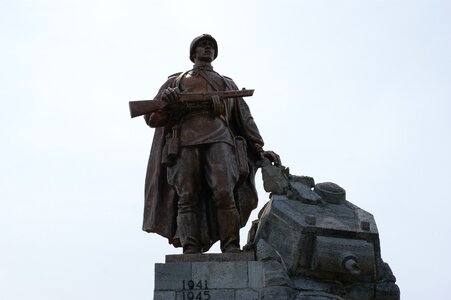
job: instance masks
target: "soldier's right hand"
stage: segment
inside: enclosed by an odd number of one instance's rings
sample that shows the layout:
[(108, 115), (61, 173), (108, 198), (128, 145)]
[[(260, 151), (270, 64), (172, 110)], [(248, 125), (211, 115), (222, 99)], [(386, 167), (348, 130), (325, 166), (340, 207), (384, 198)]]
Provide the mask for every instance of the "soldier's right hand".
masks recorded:
[(165, 89), (162, 94), (162, 100), (167, 102), (170, 103), (174, 103), (179, 101), (180, 99), (180, 90), (176, 87), (177, 88), (173, 88), (169, 87), (170, 88)]

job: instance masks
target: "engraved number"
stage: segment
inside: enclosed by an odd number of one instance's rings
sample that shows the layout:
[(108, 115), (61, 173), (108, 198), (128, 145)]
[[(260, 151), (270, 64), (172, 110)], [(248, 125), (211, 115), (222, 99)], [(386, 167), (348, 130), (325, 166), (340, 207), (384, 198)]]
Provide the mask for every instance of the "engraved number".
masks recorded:
[(206, 280), (202, 281), (202, 280), (195, 282), (192, 280), (184, 280), (182, 281), (184, 293), (183, 294), (183, 300), (210, 300), (211, 296), (210, 291), (206, 290), (208, 289), (208, 281)]
[(208, 285), (207, 280), (203, 280), (205, 281), (199, 280), (197, 283), (192, 280), (188, 280), (188, 281), (183, 280), (182, 282), (183, 286), (183, 290), (185, 290), (190, 289), (188, 290), (198, 289), (202, 290), (203, 289), (208, 289)]
[(203, 291), (195, 292), (192, 291), (188, 292), (184, 292), (183, 295), (183, 299), (186, 300), (210, 300), (210, 295), (209, 291)]

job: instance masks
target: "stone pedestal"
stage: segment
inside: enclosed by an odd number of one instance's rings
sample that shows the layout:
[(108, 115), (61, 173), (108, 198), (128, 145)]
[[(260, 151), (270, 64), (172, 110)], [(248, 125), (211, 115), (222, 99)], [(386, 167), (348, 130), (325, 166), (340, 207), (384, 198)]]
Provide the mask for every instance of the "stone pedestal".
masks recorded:
[(263, 285), (263, 281), (262, 262), (255, 261), (254, 252), (245, 252), (234, 254), (203, 254), (181, 255), (170, 255), (166, 256), (166, 263), (158, 264), (155, 265), (155, 281), (154, 300), (255, 300), (260, 299), (260, 291)]

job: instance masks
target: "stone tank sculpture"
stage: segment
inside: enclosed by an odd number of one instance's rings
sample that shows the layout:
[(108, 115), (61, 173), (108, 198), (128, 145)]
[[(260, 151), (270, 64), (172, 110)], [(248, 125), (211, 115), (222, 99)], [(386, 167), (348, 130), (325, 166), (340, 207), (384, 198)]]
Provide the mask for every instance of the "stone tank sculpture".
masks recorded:
[(263, 261), (263, 282), (262, 299), (399, 299), (400, 295), (396, 280), (389, 267), (382, 259), (378, 232), (374, 217), (369, 213), (347, 201), (345, 190), (336, 184), (328, 182), (315, 184), (312, 177), (291, 175), (288, 169), (282, 166), (275, 166), (267, 162), (261, 167), (265, 190), (270, 193), (270, 200), (261, 211), (258, 220), (254, 221), (248, 237), (248, 243), (244, 250), (255, 250), (257, 260)]

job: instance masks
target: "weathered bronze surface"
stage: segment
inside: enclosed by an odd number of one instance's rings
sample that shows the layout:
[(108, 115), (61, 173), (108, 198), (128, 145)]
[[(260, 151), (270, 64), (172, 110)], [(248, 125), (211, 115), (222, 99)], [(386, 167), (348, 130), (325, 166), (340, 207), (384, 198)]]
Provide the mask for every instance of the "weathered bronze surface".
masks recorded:
[[(246, 224), (251, 211), (257, 206), (257, 196), (254, 184), (254, 178), (258, 161), (266, 157), (277, 165), (281, 164), (278, 155), (271, 151), (263, 151), (264, 143), (247, 105), (241, 97), (249, 95), (249, 91), (239, 90), (233, 80), (214, 71), (211, 62), (217, 57), (218, 49), (217, 42), (212, 36), (205, 34), (194, 39), (190, 47), (190, 59), (195, 63), (191, 70), (169, 76), (167, 81), (162, 85), (154, 100), (130, 103), (131, 116), (143, 115), (147, 124), (155, 130), (147, 171), (145, 189), (145, 201), (143, 230), (157, 233), (165, 237), (176, 247), (182, 246), (184, 254), (192, 254), (205, 252), (219, 239), (221, 244), (221, 251), (231, 253), (240, 251), (239, 238), (239, 229)], [(191, 101), (186, 101), (186, 95), (191, 95)]]

